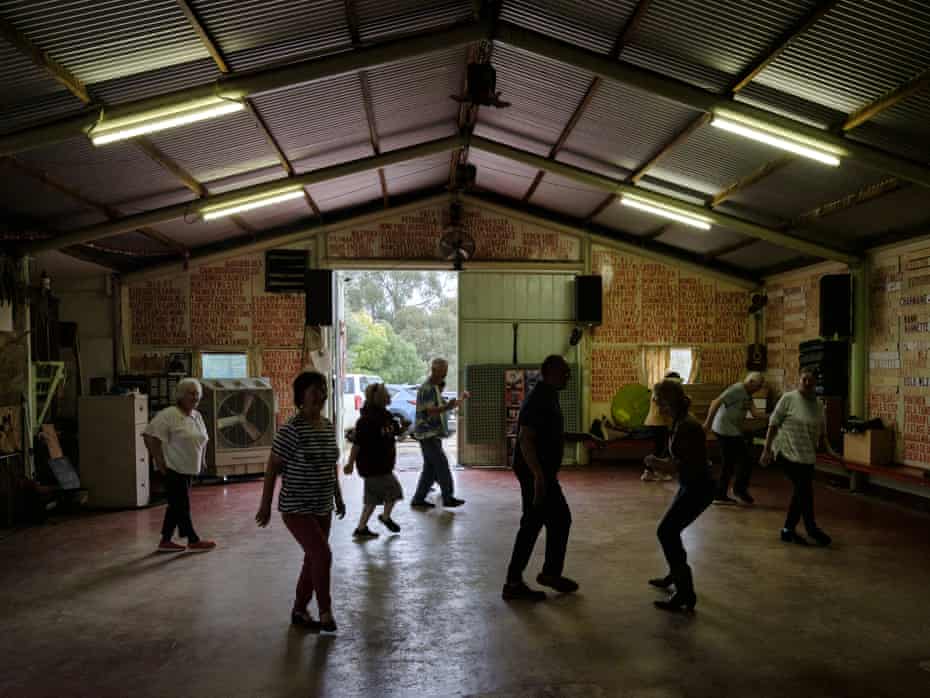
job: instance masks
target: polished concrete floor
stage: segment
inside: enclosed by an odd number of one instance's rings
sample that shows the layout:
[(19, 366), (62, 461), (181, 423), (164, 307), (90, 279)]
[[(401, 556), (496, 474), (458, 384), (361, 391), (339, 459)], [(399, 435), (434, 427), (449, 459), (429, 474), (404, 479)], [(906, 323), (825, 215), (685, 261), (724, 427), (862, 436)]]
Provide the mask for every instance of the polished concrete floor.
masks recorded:
[[(341, 629), (333, 636), (310, 635), (289, 626), (288, 615), (301, 556), (277, 515), (268, 530), (257, 530), (253, 521), (261, 484), (256, 482), (197, 488), (192, 501), (200, 534), (217, 538), (220, 548), (209, 554), (153, 555), (163, 508), (93, 515), (22, 531), (0, 542), (0, 696), (196, 696), (200, 697), (303, 696), (659, 697), (706, 696), (864, 697), (930, 696), (930, 517), (818, 484), (816, 494), (821, 524), (837, 541), (832, 549), (789, 547), (776, 538), (789, 491), (778, 473), (761, 472), (756, 483), (757, 507), (712, 507), (686, 534), (700, 600), (694, 617), (669, 615), (653, 608), (647, 577), (666, 571), (654, 535), (655, 525), (674, 490), (671, 483), (640, 483), (635, 468), (564, 473), (563, 481), (575, 516), (566, 571), (578, 579), (582, 591), (533, 606), (502, 603), (499, 591), (518, 516), (518, 490), (507, 471), (459, 471), (456, 475), (465, 508), (418, 513), (403, 504), (396, 516), (404, 531), (361, 544), (350, 539), (360, 502), (360, 480), (346, 480), (350, 515), (333, 529), (335, 613)], [(405, 468), (400, 477), (409, 496), (417, 473)]]

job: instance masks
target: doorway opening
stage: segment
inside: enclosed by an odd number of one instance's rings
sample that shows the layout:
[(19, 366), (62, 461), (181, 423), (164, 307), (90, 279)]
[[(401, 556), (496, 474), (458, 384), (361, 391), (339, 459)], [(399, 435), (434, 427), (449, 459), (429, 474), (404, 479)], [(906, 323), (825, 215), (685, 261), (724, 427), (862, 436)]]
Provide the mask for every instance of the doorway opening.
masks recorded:
[[(385, 383), (391, 396), (390, 412), (411, 424), (398, 445), (397, 470), (420, 470), (422, 463), (419, 447), (412, 437), (417, 391), (428, 375), (430, 363), (434, 358), (445, 358), (450, 365), (442, 395), (447, 399), (458, 396), (459, 387), (458, 314), (458, 275), (453, 272), (430, 270), (340, 270), (336, 276), (337, 286), (336, 303), (338, 335), (336, 363), (342, 394), (338, 403), (340, 436), (355, 424), (365, 397), (365, 389), (372, 383)], [(449, 411), (448, 418), (449, 435), (443, 442), (451, 465), (458, 464), (458, 427), (457, 411)]]

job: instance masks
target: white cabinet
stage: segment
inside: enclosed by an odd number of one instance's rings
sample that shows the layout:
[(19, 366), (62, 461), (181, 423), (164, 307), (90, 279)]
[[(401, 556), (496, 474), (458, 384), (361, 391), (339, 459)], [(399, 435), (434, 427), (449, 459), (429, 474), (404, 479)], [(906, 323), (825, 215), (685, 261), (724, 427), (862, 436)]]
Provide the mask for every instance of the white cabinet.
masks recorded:
[(82, 396), (79, 403), (79, 428), (80, 474), (82, 486), (88, 490), (88, 504), (92, 507), (121, 508), (146, 506), (150, 499), (149, 460), (142, 435), (148, 423), (148, 399), (146, 395), (131, 394), (120, 396)]

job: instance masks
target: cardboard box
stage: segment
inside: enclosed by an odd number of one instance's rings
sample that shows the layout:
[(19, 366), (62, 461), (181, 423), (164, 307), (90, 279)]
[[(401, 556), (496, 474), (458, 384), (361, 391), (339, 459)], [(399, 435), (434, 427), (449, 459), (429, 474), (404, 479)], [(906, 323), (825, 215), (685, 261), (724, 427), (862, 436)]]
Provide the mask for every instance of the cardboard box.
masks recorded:
[(893, 461), (895, 444), (894, 431), (890, 429), (873, 429), (860, 433), (845, 433), (843, 443), (843, 458), (849, 462), (866, 465), (884, 466), (889, 464)]

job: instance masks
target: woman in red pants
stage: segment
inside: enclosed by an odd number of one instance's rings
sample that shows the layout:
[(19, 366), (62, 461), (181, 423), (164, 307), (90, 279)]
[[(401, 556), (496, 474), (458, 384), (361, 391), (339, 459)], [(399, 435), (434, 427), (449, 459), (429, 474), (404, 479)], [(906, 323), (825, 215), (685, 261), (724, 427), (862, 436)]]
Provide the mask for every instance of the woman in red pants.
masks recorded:
[[(312, 630), (334, 632), (337, 628), (332, 612), (330, 592), (330, 572), (332, 556), (328, 540), (333, 509), (341, 520), (345, 515), (345, 507), (339, 485), (337, 470), (339, 455), (334, 426), (322, 413), (328, 394), (326, 377), (316, 372), (303, 372), (293, 381), (294, 401), (299, 411), (275, 436), (266, 471), (260, 508), (255, 518), (260, 527), (268, 526), (271, 515), (271, 505), (278, 472), (282, 474), (282, 486), (279, 494), (278, 507), (285, 524), (305, 552), (291, 616), (292, 623)], [(315, 591), (320, 614), (318, 622), (311, 617), (308, 607)]]

